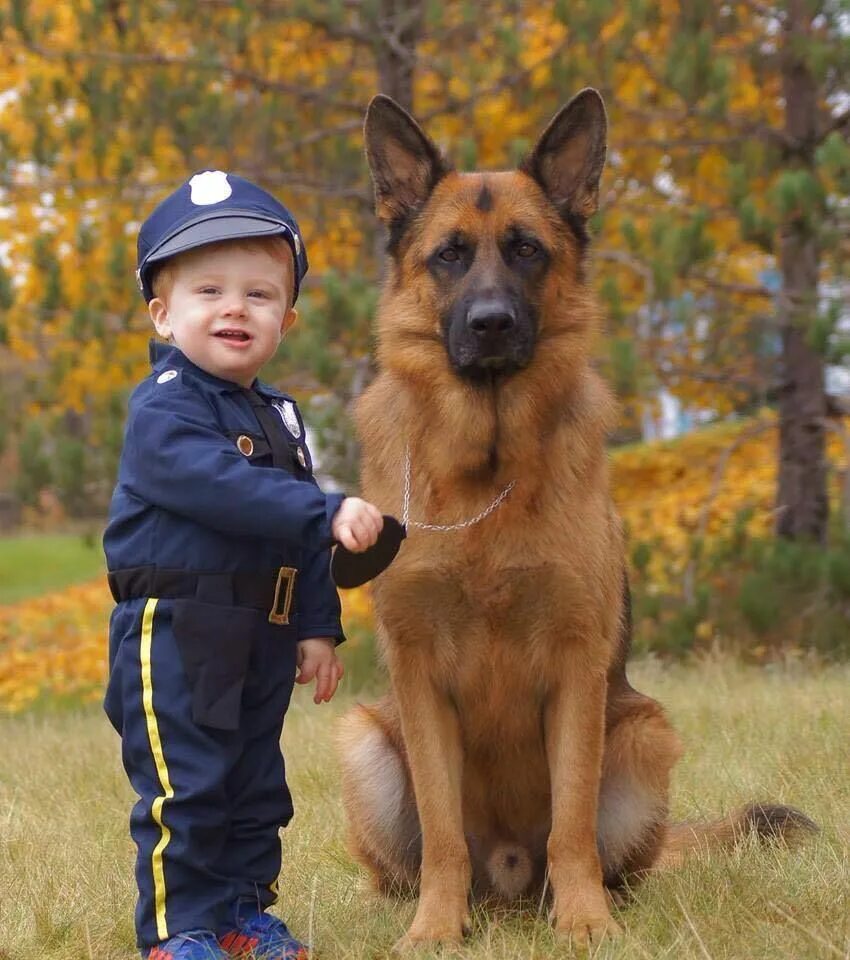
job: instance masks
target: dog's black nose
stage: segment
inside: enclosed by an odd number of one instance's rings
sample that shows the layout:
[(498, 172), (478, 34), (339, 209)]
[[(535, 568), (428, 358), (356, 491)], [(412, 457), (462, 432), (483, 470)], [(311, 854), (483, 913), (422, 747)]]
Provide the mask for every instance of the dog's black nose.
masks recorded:
[(496, 339), (512, 331), (516, 325), (516, 314), (510, 303), (504, 300), (495, 298), (475, 301), (470, 307), (467, 316), (467, 326), (474, 335), (481, 339)]

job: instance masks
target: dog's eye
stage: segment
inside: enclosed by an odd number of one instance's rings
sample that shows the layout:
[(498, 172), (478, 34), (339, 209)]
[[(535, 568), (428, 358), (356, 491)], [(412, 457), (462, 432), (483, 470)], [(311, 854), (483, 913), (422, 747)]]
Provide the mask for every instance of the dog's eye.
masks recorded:
[(439, 258), (445, 262), (455, 262), (460, 259), (460, 254), (457, 248), (453, 247), (449, 247), (439, 253)]
[(521, 241), (516, 248), (516, 253), (519, 257), (526, 258), (534, 256), (538, 251), (538, 247), (534, 244), (527, 241)]

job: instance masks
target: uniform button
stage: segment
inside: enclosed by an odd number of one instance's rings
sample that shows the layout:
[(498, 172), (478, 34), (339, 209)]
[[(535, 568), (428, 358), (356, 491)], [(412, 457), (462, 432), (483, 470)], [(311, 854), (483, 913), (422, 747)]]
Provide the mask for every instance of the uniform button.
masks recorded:
[(254, 449), (254, 445), (252, 439), (245, 435), (240, 435), (236, 442), (237, 447), (242, 454), (247, 457), (250, 457)]
[(303, 468), (307, 469), (307, 464), (306, 457), (304, 451), (301, 447), (298, 447), (297, 452), (297, 457), (300, 464)]
[(160, 374), (157, 378), (157, 383), (162, 384), (166, 383), (176, 378), (178, 374), (176, 370), (170, 369), (172, 370), (167, 370)]

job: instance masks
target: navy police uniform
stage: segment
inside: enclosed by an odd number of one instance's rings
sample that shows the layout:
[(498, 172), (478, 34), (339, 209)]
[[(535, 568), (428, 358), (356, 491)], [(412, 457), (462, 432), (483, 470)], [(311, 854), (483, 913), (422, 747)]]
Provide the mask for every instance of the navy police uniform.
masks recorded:
[[(343, 638), (338, 597), (328, 569), (332, 518), (343, 496), (323, 493), (314, 480), (302, 420), (293, 399), (257, 381), (250, 390), (199, 369), (174, 346), (151, 343), (152, 374), (132, 392), (118, 478), (104, 540), (110, 586), (117, 603), (110, 620), (110, 673), (104, 708), (121, 737), (124, 766), (139, 797), (131, 816), (131, 832), (138, 849), (136, 876), (139, 893), (136, 922), (139, 946), (148, 948), (186, 930), (219, 930), (232, 921), (234, 904), (249, 897), (262, 909), (274, 902), (280, 863), (279, 830), (293, 815), (279, 739), (295, 676), (297, 640), (309, 637)], [(149, 300), (152, 265), (183, 249), (246, 232), (254, 215), (256, 232), (278, 232), (292, 245), (298, 282), (307, 266), (293, 218), (272, 198), (228, 175), (228, 195), (221, 187), (191, 199), (189, 183), (161, 205), (143, 227), (139, 245), (140, 285)]]

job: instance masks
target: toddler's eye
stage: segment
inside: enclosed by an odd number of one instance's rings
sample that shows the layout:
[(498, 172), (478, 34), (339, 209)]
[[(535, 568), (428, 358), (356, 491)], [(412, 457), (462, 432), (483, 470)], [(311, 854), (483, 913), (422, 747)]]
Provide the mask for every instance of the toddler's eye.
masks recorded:
[(270, 295), (267, 291), (261, 290), (254, 290), (250, 291), (249, 295), (256, 298), (268, 299)]
[(218, 293), (218, 288), (210, 286), (200, 288), (199, 292), (204, 295), (214, 295)]

